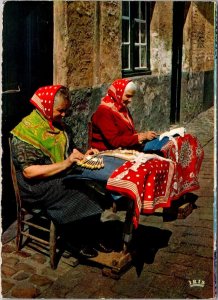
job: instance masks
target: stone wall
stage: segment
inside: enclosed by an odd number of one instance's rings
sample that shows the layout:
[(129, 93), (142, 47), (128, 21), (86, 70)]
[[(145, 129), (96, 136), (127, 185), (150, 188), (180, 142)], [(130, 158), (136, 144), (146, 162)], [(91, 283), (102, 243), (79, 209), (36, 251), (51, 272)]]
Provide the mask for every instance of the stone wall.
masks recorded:
[[(109, 83), (117, 78), (121, 78), (121, 43), (122, 39), (121, 32), (121, 1), (100, 1), (98, 5), (100, 6), (99, 29), (100, 41), (99, 45), (99, 58), (98, 56), (99, 63), (98, 68), (99, 76), (97, 84)], [(94, 50), (98, 50), (97, 48)]]
[(199, 72), (213, 70), (214, 66), (214, 7), (213, 9), (214, 3), (210, 2), (191, 2), (187, 15), (184, 27), (183, 42), (183, 61), (182, 68), (184, 72)]
[[(78, 144), (82, 147), (87, 147), (87, 124), (91, 115), (100, 102), (101, 97), (105, 95), (107, 88), (114, 79), (121, 78), (121, 1), (54, 1), (54, 83), (66, 84), (70, 88), (72, 95), (72, 112), (67, 120), (74, 130)], [(170, 125), (171, 78), (172, 60), (173, 4), (170, 0), (151, 2), (150, 37), (150, 58), (152, 75), (141, 76), (131, 78), (137, 83), (139, 90), (130, 109), (134, 119), (137, 130), (168, 130)], [(180, 124), (184, 124), (196, 116), (203, 110), (213, 105), (213, 92), (214, 44), (213, 3), (200, 2), (187, 2), (185, 8), (183, 39), (182, 77), (181, 86)]]
[(121, 16), (121, 3), (118, 1), (54, 1), (54, 82), (66, 85), (71, 89), (76, 89), (96, 86), (113, 81), (116, 78), (121, 77), (121, 24), (120, 20)]
[(150, 32), (150, 45), (151, 53), (150, 57), (151, 67), (152, 74), (157, 74), (158, 76), (162, 75), (171, 74), (172, 46), (172, 22), (173, 20), (172, 15), (172, 11), (173, 3), (169, 1), (165, 2), (165, 1), (157, 1), (151, 3), (151, 9)]
[(74, 88), (92, 86), (93, 82), (93, 76), (95, 36), (94, 32), (95, 24), (95, 2), (83, 1), (74, 1), (70, 2), (66, 1), (54, 1), (55, 32), (56, 39), (54, 41), (54, 64), (57, 66), (54, 70), (54, 81), (66, 85), (70, 88)]
[(189, 122), (190, 121), (203, 110), (203, 90), (204, 76), (204, 72), (199, 72), (201, 73), (183, 73), (182, 77), (181, 88), (181, 100), (182, 98), (180, 109), (180, 119), (181, 123)]
[(137, 130), (140, 131), (152, 130), (159, 131), (168, 130), (170, 125), (170, 119), (169, 121), (170, 111), (170, 76), (159, 76), (152, 76), (143, 77), (135, 81), (138, 87), (138, 91), (134, 97), (133, 105), (130, 108)]
[(181, 99), (181, 107), (180, 109), (181, 123), (185, 123), (191, 120), (201, 112), (213, 105), (213, 80), (214, 58), (214, 24), (213, 26), (214, 14), (213, 3), (199, 2), (191, 2), (187, 15), (184, 27), (183, 42), (183, 51), (182, 74)]
[(108, 86), (102, 85), (101, 87), (91, 88), (86, 88), (76, 89), (71, 92), (71, 102), (70, 115), (66, 119), (66, 121), (70, 126), (73, 130), (75, 137), (75, 141), (78, 147), (82, 149), (87, 149), (88, 143), (88, 123), (90, 120), (92, 114), (96, 109), (103, 95), (105, 95)]

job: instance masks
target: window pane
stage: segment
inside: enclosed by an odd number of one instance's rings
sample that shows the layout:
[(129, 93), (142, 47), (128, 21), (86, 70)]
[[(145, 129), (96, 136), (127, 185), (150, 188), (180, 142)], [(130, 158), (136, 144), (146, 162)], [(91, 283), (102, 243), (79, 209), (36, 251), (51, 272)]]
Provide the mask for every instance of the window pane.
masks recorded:
[(122, 45), (122, 69), (126, 69), (129, 68), (129, 45)]
[(146, 46), (141, 46), (141, 67), (146, 67), (147, 66), (146, 59)]
[(134, 49), (134, 62), (133, 63), (134, 67), (139, 67), (139, 46), (135, 46)]
[(132, 2), (134, 1), (131, 2), (133, 6), (131, 6), (131, 13), (133, 13), (133, 17), (139, 19), (139, 7), (140, 3), (137, 1)]
[(135, 21), (134, 32), (134, 43), (139, 43), (139, 23)]
[(146, 24), (145, 23), (141, 23), (141, 43), (146, 43)]
[(122, 15), (125, 16), (129, 16), (129, 1), (123, 1), (122, 4)]
[(125, 42), (129, 42), (129, 20), (122, 20), (122, 41)]
[(147, 70), (149, 63), (148, 61), (149, 57), (149, 51), (148, 53), (149, 45), (149, 32), (147, 31), (149, 27), (149, 14), (149, 2), (146, 0), (141, 0), (139, 1), (133, 0), (131, 1), (122, 1), (122, 58), (122, 69), (124, 70), (123, 75), (133, 75), (143, 74), (151, 70)]
[(141, 10), (140, 19), (145, 20), (146, 20), (146, 7), (145, 2), (141, 1), (140, 4), (141, 2)]

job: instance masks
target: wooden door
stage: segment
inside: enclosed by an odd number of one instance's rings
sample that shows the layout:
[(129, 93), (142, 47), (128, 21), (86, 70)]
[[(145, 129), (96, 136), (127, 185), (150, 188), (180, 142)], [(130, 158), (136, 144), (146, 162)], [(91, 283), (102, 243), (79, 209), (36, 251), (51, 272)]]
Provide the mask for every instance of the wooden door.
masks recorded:
[(2, 153), (2, 223), (3, 231), (16, 219), (16, 206), (12, 183), (10, 176), (9, 151), (8, 141), (9, 133), (19, 122), (20, 120), (32, 110), (29, 100), (37, 88), (44, 85), (52, 84), (53, 78), (53, 3), (50, 1), (9, 1), (5, 3), (3, 10), (3, 39), (2, 44), (3, 48), (2, 83)]

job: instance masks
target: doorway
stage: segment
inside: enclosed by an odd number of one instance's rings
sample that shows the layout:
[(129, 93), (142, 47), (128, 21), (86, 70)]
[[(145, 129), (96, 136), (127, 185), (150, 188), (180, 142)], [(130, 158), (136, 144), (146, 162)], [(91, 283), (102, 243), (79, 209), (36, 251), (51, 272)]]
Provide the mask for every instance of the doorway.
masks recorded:
[(9, 1), (5, 3), (3, 10), (3, 32), (2, 39), (3, 55), (2, 59), (3, 63), (2, 68), (2, 164), (2, 228), (4, 232), (8, 227), (16, 218), (16, 203), (10, 173), (9, 147), (8, 142), (9, 133), (21, 120), (25, 116), (34, 108), (30, 105), (29, 100), (37, 88), (45, 85), (49, 85), (53, 83), (53, 1)]
[(181, 78), (182, 56), (183, 33), (183, 31), (185, 12), (185, 2), (181, 1), (177, 2), (173, 2), (173, 36), (172, 41), (173, 39), (172, 46), (172, 63), (171, 86), (171, 103), (170, 120), (171, 124), (179, 123), (180, 119), (180, 107), (181, 85)]

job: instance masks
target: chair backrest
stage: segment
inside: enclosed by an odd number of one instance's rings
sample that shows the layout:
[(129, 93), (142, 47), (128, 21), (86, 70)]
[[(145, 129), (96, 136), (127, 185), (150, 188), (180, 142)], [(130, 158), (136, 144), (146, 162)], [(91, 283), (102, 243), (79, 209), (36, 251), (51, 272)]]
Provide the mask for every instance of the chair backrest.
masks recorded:
[[(52, 269), (56, 269), (56, 243), (57, 237), (55, 224), (44, 215), (42, 210), (38, 209), (31, 209), (31, 216), (37, 216), (37, 220), (34, 220), (34, 218), (25, 219), (25, 215), (28, 211), (23, 207), (18, 185), (15, 166), (13, 161), (11, 137), (10, 136), (9, 141), (10, 160), (11, 174), (17, 205), (17, 234), (16, 239), (17, 249), (20, 250), (22, 246), (22, 237), (25, 236), (29, 239), (34, 240), (43, 245), (49, 245), (50, 264)], [(37, 233), (37, 235), (30, 230), (31, 228), (45, 232), (49, 232), (49, 241), (42, 238)], [(50, 227), (49, 229), (42, 224), (42, 219), (48, 219), (50, 222)], [(28, 226), (29, 232), (24, 229), (24, 225)]]
[(21, 209), (21, 205), (22, 206), (20, 194), (17, 180), (16, 171), (13, 160), (12, 156), (12, 152), (11, 137), (9, 137), (9, 140), (10, 162), (11, 176), (14, 189), (16, 201), (17, 203), (17, 208), (20, 209)]

